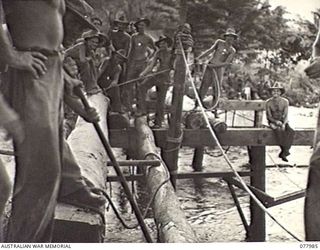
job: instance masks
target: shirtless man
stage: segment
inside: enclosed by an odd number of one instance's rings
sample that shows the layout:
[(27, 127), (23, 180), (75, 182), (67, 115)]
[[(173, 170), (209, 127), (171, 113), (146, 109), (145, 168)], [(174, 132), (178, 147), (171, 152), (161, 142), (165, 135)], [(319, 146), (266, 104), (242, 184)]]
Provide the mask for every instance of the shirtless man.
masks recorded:
[(130, 41), (131, 37), (130, 36), (126, 31), (129, 24), (125, 19), (124, 17), (120, 17), (119, 19), (114, 20), (114, 26), (118, 27), (117, 28), (117, 30), (112, 30), (110, 33), (110, 38), (113, 46), (116, 51), (120, 50), (121, 49), (125, 50), (125, 56), (127, 56), (130, 48)]
[[(230, 65), (234, 57), (236, 51), (234, 47), (232, 46), (235, 40), (238, 36), (233, 29), (229, 28), (224, 35), (225, 40), (218, 39), (211, 47), (197, 58), (196, 57), (196, 62), (202, 58), (212, 54), (210, 58), (209, 62), (205, 70), (199, 92), (199, 95), (202, 101), (206, 94), (211, 83), (212, 84), (213, 98), (212, 102), (215, 103), (218, 97), (218, 91), (221, 91), (217, 87), (221, 88), (221, 86), (225, 69), (228, 65)], [(196, 101), (196, 108), (198, 104)]]
[[(150, 58), (152, 58), (157, 49), (152, 39), (149, 35), (145, 34), (145, 28), (151, 24), (149, 19), (142, 18), (135, 22), (135, 26), (138, 32), (132, 35), (131, 40), (130, 50), (128, 55), (127, 72), (127, 80), (136, 79), (134, 78), (139, 78), (140, 73), (145, 69)], [(124, 105), (127, 107), (128, 111), (132, 111), (132, 107), (134, 96), (135, 91), (135, 87), (133, 82), (125, 87), (124, 92)]]
[(146, 79), (139, 84), (138, 85), (138, 107), (140, 115), (146, 115), (146, 94), (148, 89), (155, 85), (156, 85), (157, 96), (157, 100), (155, 120), (154, 128), (161, 128), (164, 117), (165, 100), (167, 91), (170, 83), (169, 70), (172, 69), (173, 65), (171, 50), (169, 47), (172, 45), (172, 40), (168, 37), (163, 37), (161, 36), (155, 44), (159, 49), (156, 53), (151, 62), (147, 67), (140, 75), (142, 77), (152, 72), (153, 68), (157, 66), (157, 71), (168, 70), (168, 71), (156, 76)]
[(16, 173), (12, 205), (12, 209), (7, 238), (7, 242), (50, 242), (53, 223), (53, 217), (60, 183), (61, 169), (62, 118), (60, 108), (62, 104), (63, 87), (62, 55), (60, 51), (63, 35), (63, 17), (65, 10), (65, 0), (2, 0), (6, 21), (13, 45), (9, 41), (5, 30), (0, 25), (0, 46), (1, 62), (7, 64), (9, 70), (6, 74), (8, 89), (7, 95), (11, 105), (19, 115), (25, 130), (25, 139), (20, 145), (14, 140), (14, 147), (16, 154)]
[[(306, 241), (320, 241), (320, 217), (319, 213), (320, 203), (320, 197), (319, 193), (320, 189), (320, 146), (319, 138), (320, 128), (320, 120), (318, 114), (318, 119), (315, 137), (314, 146), (314, 151), (310, 159), (309, 168), (308, 180), (306, 192), (304, 213)], [(316, 79), (320, 79), (320, 25), (318, 28), (318, 34), (313, 46), (313, 51), (311, 61), (309, 66), (305, 70), (306, 74), (311, 78)]]

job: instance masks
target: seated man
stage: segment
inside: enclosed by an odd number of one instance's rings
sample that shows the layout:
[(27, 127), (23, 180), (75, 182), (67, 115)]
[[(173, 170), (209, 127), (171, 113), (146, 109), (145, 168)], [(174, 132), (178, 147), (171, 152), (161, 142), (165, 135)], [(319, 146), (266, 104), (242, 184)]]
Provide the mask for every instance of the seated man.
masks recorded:
[(267, 119), (271, 128), (273, 129), (280, 145), (281, 151), (279, 156), (283, 161), (288, 162), (286, 156), (290, 155), (289, 150), (291, 146), (293, 140), (294, 132), (291, 128), (288, 123), (288, 113), (289, 101), (281, 96), (285, 91), (283, 87), (276, 83), (276, 84), (268, 89), (272, 93), (272, 97), (266, 101), (266, 109)]

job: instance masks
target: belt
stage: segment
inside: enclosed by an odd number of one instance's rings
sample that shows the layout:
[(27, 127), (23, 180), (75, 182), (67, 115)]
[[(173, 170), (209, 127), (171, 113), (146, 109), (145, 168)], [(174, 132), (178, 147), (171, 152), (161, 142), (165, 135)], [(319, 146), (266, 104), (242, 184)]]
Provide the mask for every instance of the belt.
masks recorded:
[(56, 56), (58, 56), (64, 54), (64, 49), (54, 50), (47, 49), (45, 48), (35, 47), (31, 47), (29, 48), (16, 48), (17, 50), (22, 51), (38, 52), (42, 54), (47, 57)]

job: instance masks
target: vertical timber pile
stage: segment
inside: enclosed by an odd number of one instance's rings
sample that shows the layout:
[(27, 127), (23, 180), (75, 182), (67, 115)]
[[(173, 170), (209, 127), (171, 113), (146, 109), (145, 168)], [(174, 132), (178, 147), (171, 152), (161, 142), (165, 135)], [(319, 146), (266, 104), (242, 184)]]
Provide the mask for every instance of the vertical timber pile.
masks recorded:
[[(266, 167), (265, 158), (266, 150), (265, 146), (255, 146), (248, 149), (250, 161), (251, 169), (250, 185), (254, 187), (259, 189), (264, 192), (266, 191)], [(251, 219), (249, 235), (247, 236), (247, 240), (253, 242), (262, 242), (266, 240), (266, 221), (265, 212), (254, 202), (252, 198), (250, 198), (250, 209)], [(255, 111), (254, 123), (254, 127), (261, 127), (262, 123), (263, 111)]]
[[(151, 196), (155, 195), (153, 202), (153, 209), (154, 217), (158, 232), (158, 241), (164, 243), (194, 243), (198, 242), (196, 235), (188, 222), (184, 213), (181, 208), (181, 205), (170, 182), (171, 181), (164, 182), (168, 179), (168, 174), (162, 162), (160, 166), (153, 167), (149, 167), (148, 171), (146, 171), (146, 180), (148, 189)], [(135, 119), (135, 126), (137, 133), (136, 142), (136, 147), (137, 151), (136, 154), (139, 159), (150, 160), (159, 160), (154, 138), (152, 131), (148, 126), (145, 117), (141, 117)]]
[[(193, 40), (190, 32), (186, 32), (185, 29), (190, 29), (190, 24), (184, 24), (179, 26), (179, 30), (176, 32), (175, 39), (175, 44), (173, 50), (175, 57), (175, 62), (174, 85), (172, 98), (171, 111), (169, 122), (169, 128), (168, 130), (165, 148), (162, 153), (162, 156), (168, 167), (172, 176), (176, 175), (178, 168), (178, 161), (179, 149), (183, 138), (183, 134), (181, 126), (182, 122), (182, 116), (183, 100), (185, 88), (186, 74), (186, 65), (184, 61), (182, 48), (186, 54), (191, 48), (193, 44)], [(176, 179), (173, 177), (171, 179), (174, 189), (176, 186)], [(183, 48), (180, 47), (180, 40), (182, 45)]]

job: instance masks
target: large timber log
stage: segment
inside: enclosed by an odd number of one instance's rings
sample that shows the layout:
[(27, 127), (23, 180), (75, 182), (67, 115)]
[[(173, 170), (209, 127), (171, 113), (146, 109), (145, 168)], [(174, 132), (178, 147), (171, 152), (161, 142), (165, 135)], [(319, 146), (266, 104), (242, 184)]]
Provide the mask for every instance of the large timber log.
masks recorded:
[[(198, 241), (196, 235), (188, 222), (184, 213), (181, 208), (173, 187), (170, 181), (164, 184), (159, 190), (156, 195), (153, 202), (153, 208), (154, 216), (157, 227), (159, 239), (160, 242), (171, 243), (193, 243)], [(135, 126), (137, 133), (136, 139), (137, 141), (136, 147), (137, 151), (137, 156), (139, 159), (152, 160), (159, 160), (151, 153), (158, 154), (152, 130), (148, 127), (145, 116), (135, 119)], [(167, 179), (167, 172), (164, 165), (162, 164), (157, 167), (152, 167), (147, 171), (146, 176), (147, 186), (150, 191), (150, 195), (154, 195), (159, 186)]]
[[(105, 190), (106, 171), (102, 170), (106, 165), (108, 158), (105, 150), (92, 124), (85, 121), (81, 118), (79, 118), (75, 128), (70, 135), (68, 139), (69, 144), (77, 161), (80, 166), (82, 175), (87, 181), (95, 187)], [(58, 204), (55, 215), (55, 224), (54, 241), (63, 242), (101, 242), (105, 230), (103, 220), (100, 215), (72, 206), (64, 204)], [(100, 125), (105, 134), (108, 138), (108, 129), (106, 120), (107, 116), (108, 100), (102, 93), (99, 93), (88, 97), (90, 104), (96, 109), (100, 116)]]

